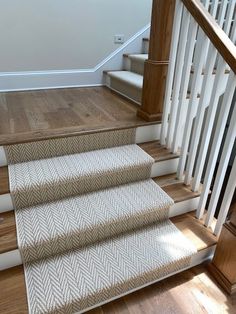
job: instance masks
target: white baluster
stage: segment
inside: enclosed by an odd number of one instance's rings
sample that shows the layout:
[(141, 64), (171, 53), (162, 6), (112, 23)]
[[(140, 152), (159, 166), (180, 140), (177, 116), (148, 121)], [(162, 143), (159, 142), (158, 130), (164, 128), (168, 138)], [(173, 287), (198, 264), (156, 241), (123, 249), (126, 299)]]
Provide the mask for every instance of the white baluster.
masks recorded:
[(212, 222), (215, 212), (218, 201), (225, 176), (229, 161), (234, 143), (236, 134), (236, 105), (234, 104), (233, 103), (234, 107), (233, 113), (231, 117), (230, 124), (225, 141), (221, 157), (219, 166), (217, 172), (211, 197), (210, 203), (208, 207), (208, 211), (205, 223), (206, 226), (209, 226)]
[(219, 26), (222, 28), (223, 28), (223, 26), (225, 19), (226, 12), (228, 3), (228, 2), (224, 0), (222, 1), (221, 1), (219, 13), (218, 20), (217, 18)]
[(201, 88), (202, 78), (202, 69), (205, 59), (205, 52), (208, 48), (208, 46), (209, 42), (207, 37), (205, 36), (203, 41), (202, 44), (202, 48), (200, 53), (196, 54), (197, 57), (195, 62), (194, 68), (193, 81), (187, 113), (186, 122), (184, 127), (184, 131), (181, 148), (181, 152), (177, 173), (177, 177), (180, 179), (184, 178), (183, 177), (189, 144), (190, 139), (193, 120), (196, 110), (198, 102), (198, 92)]
[(214, 234), (218, 237), (220, 233), (223, 225), (226, 219), (231, 203), (235, 191), (236, 185), (236, 158), (235, 158), (228, 182), (224, 195), (217, 220), (216, 227), (215, 225)]
[(204, 179), (203, 189), (201, 194), (199, 203), (197, 211), (197, 217), (201, 219), (204, 212), (205, 207), (211, 184), (214, 173), (217, 160), (221, 145), (226, 125), (228, 116), (232, 103), (232, 101), (236, 85), (236, 77), (233, 71), (231, 71), (228, 81), (225, 94), (222, 102), (218, 120), (217, 123), (211, 150)]
[(181, 81), (179, 101), (178, 103), (176, 119), (174, 134), (173, 133), (172, 153), (177, 153), (181, 142), (181, 127), (182, 127), (181, 123), (185, 119), (184, 115), (184, 111), (186, 104), (187, 91), (188, 89), (192, 62), (196, 36), (198, 27), (197, 24), (193, 18), (191, 18), (189, 30), (186, 50), (184, 60), (185, 60)]
[(206, 108), (209, 104), (209, 98), (210, 100), (209, 93), (211, 96), (212, 84), (212, 80), (215, 77), (212, 74), (214, 67), (215, 62), (214, 62), (217, 52), (214, 46), (211, 43), (209, 49), (206, 63), (206, 67), (203, 81), (202, 88), (200, 95), (200, 98), (198, 107), (194, 126), (190, 146), (187, 164), (186, 171), (185, 182), (188, 186), (190, 184), (192, 177), (193, 170), (196, 158), (197, 151), (201, 133), (202, 126), (204, 118)]
[(174, 77), (174, 73), (176, 61), (177, 49), (179, 40), (179, 36), (181, 23), (183, 7), (183, 5), (182, 1), (178, 0), (176, 2), (176, 4), (175, 13), (173, 25), (172, 41), (171, 46), (168, 70), (168, 71), (165, 94), (164, 107), (162, 119), (161, 137), (161, 144), (164, 145), (166, 144), (166, 139), (168, 124), (168, 119), (170, 111), (171, 103), (171, 97)]
[(211, 4), (210, 13), (215, 19), (216, 15), (219, 3), (219, 0), (213, 0)]
[(218, 66), (214, 83), (207, 115), (206, 121), (203, 133), (202, 140), (200, 147), (199, 154), (197, 161), (195, 174), (194, 176), (193, 183), (192, 187), (193, 191), (198, 191), (200, 186), (200, 183), (206, 158), (207, 152), (209, 145), (216, 113), (219, 97), (219, 89), (221, 82), (223, 74), (224, 76), (225, 66), (225, 61), (220, 58), (220, 62)]
[(184, 7), (184, 10), (182, 22), (181, 26), (180, 35), (179, 46), (177, 56), (175, 73), (177, 74), (175, 77), (174, 82), (172, 98), (172, 102), (170, 110), (169, 125), (167, 133), (167, 142), (166, 144), (167, 148), (170, 148), (172, 143), (175, 124), (178, 104), (180, 88), (181, 84), (181, 80), (184, 63), (184, 58), (186, 46), (187, 37), (188, 33), (190, 17), (190, 13)]
[(227, 13), (226, 15), (225, 22), (223, 28), (223, 29), (228, 36), (229, 34), (232, 23), (234, 12), (235, 8), (236, 0), (231, 0), (228, 5)]

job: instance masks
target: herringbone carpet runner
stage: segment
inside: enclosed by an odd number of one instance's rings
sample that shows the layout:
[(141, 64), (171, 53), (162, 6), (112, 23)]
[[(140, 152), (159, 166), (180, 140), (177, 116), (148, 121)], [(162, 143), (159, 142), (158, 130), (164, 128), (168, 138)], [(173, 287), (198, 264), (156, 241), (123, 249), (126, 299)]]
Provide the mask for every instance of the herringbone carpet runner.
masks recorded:
[(104, 135), (103, 139), (99, 135), (87, 136), (83, 139), (75, 137), (68, 139), (41, 141), (38, 148), (35, 143), (9, 146), (7, 152), (9, 163), (10, 190), (15, 207), (18, 242), (24, 265), (29, 309), (30, 313), (64, 313), (69, 314), (80, 312), (156, 280), (188, 266), (192, 256), (196, 252), (194, 247), (168, 219), (169, 208), (173, 203), (172, 199), (150, 178), (151, 170), (154, 160), (134, 143), (134, 131), (123, 131)]

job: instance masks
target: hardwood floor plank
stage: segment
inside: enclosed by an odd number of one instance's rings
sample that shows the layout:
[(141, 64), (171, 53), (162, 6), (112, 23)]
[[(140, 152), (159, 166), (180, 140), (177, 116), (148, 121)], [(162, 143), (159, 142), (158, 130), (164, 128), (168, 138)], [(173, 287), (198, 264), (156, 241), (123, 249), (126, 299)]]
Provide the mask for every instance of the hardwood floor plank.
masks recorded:
[(75, 88), (48, 90), (19, 92), (0, 93), (0, 145), (4, 145), (39, 140), (43, 139), (92, 133), (99, 131), (104, 131), (118, 129), (135, 127), (158, 123), (156, 122), (147, 122), (136, 116), (138, 106), (126, 99), (114, 93), (106, 87), (92, 87), (88, 88)]

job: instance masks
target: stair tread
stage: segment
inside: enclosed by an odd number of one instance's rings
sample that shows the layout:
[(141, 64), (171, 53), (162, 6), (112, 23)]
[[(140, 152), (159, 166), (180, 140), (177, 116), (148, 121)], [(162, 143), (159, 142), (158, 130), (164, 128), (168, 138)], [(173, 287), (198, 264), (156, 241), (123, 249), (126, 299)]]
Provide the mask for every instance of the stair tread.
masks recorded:
[[(145, 228), (122, 235), (80, 250), (71, 251), (63, 255), (53, 257), (47, 260), (41, 260), (35, 263), (25, 264), (25, 272), (28, 284), (28, 297), (32, 312), (35, 313), (39, 307), (43, 313), (47, 313), (52, 310), (73, 313), (88, 308), (156, 280), (167, 275), (185, 268), (189, 265), (192, 256), (197, 252), (195, 248), (171, 222), (167, 220)], [(62, 280), (64, 284), (59, 285)], [(56, 290), (58, 293), (51, 293)]]
[(26, 207), (71, 196), (85, 193), (109, 187), (134, 181), (138, 181), (150, 177), (151, 166), (154, 162), (153, 158), (146, 153), (138, 146), (134, 144), (88, 152), (45, 159), (10, 165), (9, 168), (9, 175), (12, 195), (17, 208)]
[[(172, 154), (170, 150), (167, 149), (161, 145), (159, 140), (155, 140), (157, 141), (146, 142), (148, 143), (138, 144), (139, 148), (140, 147), (148, 154), (157, 162), (167, 160), (174, 158), (179, 158), (178, 154)], [(0, 195), (10, 193), (9, 184), (9, 179), (8, 168), (7, 166), (5, 167), (0, 167)]]
[[(2, 291), (2, 298), (4, 301), (4, 307), (1, 312), (2, 314), (15, 313), (20, 313), (24, 314), (28, 313), (28, 309), (27, 302), (25, 282), (23, 266), (18, 266), (1, 272), (0, 291)], [(202, 222), (194, 218), (194, 213), (190, 213), (175, 217), (170, 219), (180, 231), (194, 244), (198, 251), (216, 244), (216, 239), (208, 229), (203, 226)]]
[(9, 193), (9, 184), (8, 171), (8, 167), (6, 166), (4, 167), (0, 167), (0, 195)]
[(143, 62), (148, 59), (148, 54), (126, 54), (125, 56), (132, 60), (137, 60), (135, 61)]
[(111, 71), (107, 73), (109, 76), (124, 82), (135, 87), (139, 89), (142, 89), (143, 85), (143, 76), (133, 72), (129, 71)]
[(139, 228), (154, 222), (161, 221), (168, 218), (169, 208), (174, 202), (152, 179), (142, 181), (111, 188), (46, 204), (27, 208), (17, 211), (17, 224), (20, 231), (18, 235), (18, 244), (26, 262), (77, 249), (86, 246), (125, 232)]
[[(182, 182), (176, 179), (176, 174), (170, 174), (172, 175), (167, 175), (159, 177), (153, 179), (169, 196), (169, 197), (173, 199), (175, 203), (188, 199), (191, 199), (199, 196), (200, 193), (192, 192), (190, 188), (185, 186)], [(0, 214), (0, 220), (2, 217), (2, 222), (0, 222), (0, 254), (6, 252), (17, 249), (18, 248), (17, 243), (15, 217), (14, 210), (9, 212), (3, 213)]]
[(139, 147), (140, 147), (146, 152), (156, 161), (161, 161), (168, 160), (176, 158), (179, 158), (179, 154), (173, 154), (171, 151), (161, 144), (159, 140), (155, 141), (152, 141), (140, 144), (139, 143)]

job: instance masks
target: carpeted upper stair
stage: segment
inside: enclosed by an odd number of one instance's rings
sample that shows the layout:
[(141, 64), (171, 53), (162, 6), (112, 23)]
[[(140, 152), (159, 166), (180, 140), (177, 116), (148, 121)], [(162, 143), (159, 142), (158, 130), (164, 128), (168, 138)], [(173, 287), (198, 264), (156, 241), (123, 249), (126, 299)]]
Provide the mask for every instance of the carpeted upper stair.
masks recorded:
[(9, 168), (10, 188), (16, 207), (21, 208), (64, 198), (70, 196), (76, 195), (130, 182), (146, 179), (150, 177), (151, 169), (154, 160), (136, 144), (117, 147), (88, 152), (45, 159), (10, 165)]
[(65, 252), (75, 248), (79, 248), (105, 239), (130, 230), (144, 226), (157, 221), (161, 221), (168, 218), (168, 209), (173, 203), (172, 199), (152, 180), (150, 179), (95, 192), (50, 203), (41, 204), (33, 207), (17, 210), (18, 240), (26, 262)]
[[(9, 168), (10, 188), (15, 207), (18, 242), (24, 265), (30, 313), (72, 313), (79, 312), (142, 286), (188, 266), (195, 249), (168, 219), (169, 208), (173, 203), (169, 196), (149, 177), (154, 160), (137, 145), (127, 145), (127, 141), (134, 141), (133, 132), (124, 133), (124, 147), (118, 133), (112, 135), (114, 142), (106, 135), (99, 150), (91, 150), (96, 144), (91, 137), (92, 147), (87, 143), (89, 136), (83, 139), (73, 139), (72, 143), (79, 143), (83, 146), (75, 144), (72, 149), (68, 147), (68, 155), (64, 144), (69, 140), (63, 139), (54, 142), (46, 141), (33, 153), (35, 144), (7, 147), (7, 153), (11, 160)], [(29, 160), (30, 156), (29, 150), (32, 150), (32, 161)], [(56, 145), (55, 151), (49, 145)], [(17, 160), (26, 161), (17, 164)]]

